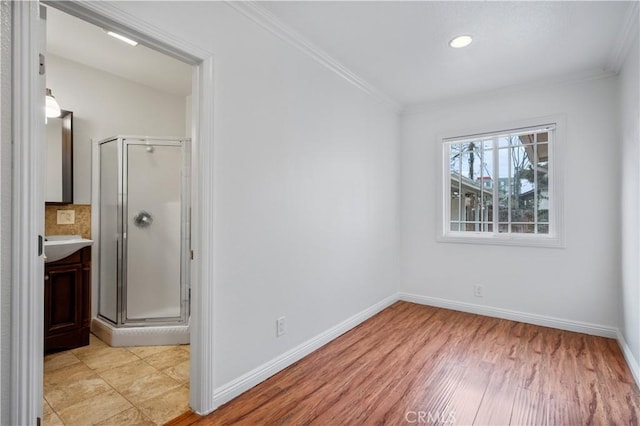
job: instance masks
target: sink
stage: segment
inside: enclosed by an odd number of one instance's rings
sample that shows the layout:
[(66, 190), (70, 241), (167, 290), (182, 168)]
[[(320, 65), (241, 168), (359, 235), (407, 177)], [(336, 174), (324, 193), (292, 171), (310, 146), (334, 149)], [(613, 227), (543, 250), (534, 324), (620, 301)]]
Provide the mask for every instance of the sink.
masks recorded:
[(93, 244), (93, 240), (83, 238), (79, 235), (53, 235), (51, 236), (46, 236), (44, 244), (45, 256), (45, 263), (53, 262), (64, 258), (74, 253), (82, 248)]

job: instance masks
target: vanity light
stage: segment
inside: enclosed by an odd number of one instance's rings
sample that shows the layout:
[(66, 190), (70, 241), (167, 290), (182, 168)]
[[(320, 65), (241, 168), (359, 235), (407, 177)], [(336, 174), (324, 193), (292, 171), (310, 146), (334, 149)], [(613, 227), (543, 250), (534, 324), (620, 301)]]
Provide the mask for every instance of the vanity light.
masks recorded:
[(449, 46), (453, 48), (463, 48), (468, 46), (472, 43), (473, 39), (470, 35), (461, 35), (455, 37), (449, 42)]
[(46, 88), (46, 117), (49, 118), (58, 117), (61, 115), (61, 111), (60, 107), (58, 103), (52, 94), (51, 89)]
[(107, 31), (107, 34), (130, 45), (134, 47), (138, 45), (138, 42), (137, 42), (117, 33), (116, 33), (112, 31)]

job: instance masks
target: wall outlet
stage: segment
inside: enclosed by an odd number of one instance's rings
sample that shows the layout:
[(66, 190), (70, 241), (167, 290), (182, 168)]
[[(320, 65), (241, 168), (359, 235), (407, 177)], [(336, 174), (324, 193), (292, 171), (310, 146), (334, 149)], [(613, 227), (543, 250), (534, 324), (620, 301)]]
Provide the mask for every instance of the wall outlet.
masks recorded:
[(481, 285), (474, 285), (474, 296), (477, 297), (483, 297), (484, 291), (484, 287)]
[(75, 224), (75, 210), (57, 210), (57, 224), (60, 225), (65, 225), (69, 224), (70, 225)]
[(276, 333), (277, 337), (279, 337), (285, 334), (286, 334), (286, 330), (285, 317), (281, 317), (277, 319), (276, 324)]

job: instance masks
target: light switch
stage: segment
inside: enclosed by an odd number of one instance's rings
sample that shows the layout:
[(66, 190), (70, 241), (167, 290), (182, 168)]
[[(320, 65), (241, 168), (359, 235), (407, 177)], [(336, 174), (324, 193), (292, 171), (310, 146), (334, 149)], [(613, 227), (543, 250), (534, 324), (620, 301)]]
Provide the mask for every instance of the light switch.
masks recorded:
[(66, 225), (75, 224), (75, 210), (58, 210), (57, 213), (57, 224), (62, 225)]

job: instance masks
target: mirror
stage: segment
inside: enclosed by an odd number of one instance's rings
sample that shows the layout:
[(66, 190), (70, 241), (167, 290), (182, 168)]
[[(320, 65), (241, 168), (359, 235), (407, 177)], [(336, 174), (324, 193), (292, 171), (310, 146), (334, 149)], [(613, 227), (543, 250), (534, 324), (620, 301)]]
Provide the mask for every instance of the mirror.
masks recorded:
[(73, 113), (62, 109), (60, 117), (52, 118), (47, 118), (46, 131), (46, 169), (45, 202), (50, 203), (73, 204)]

